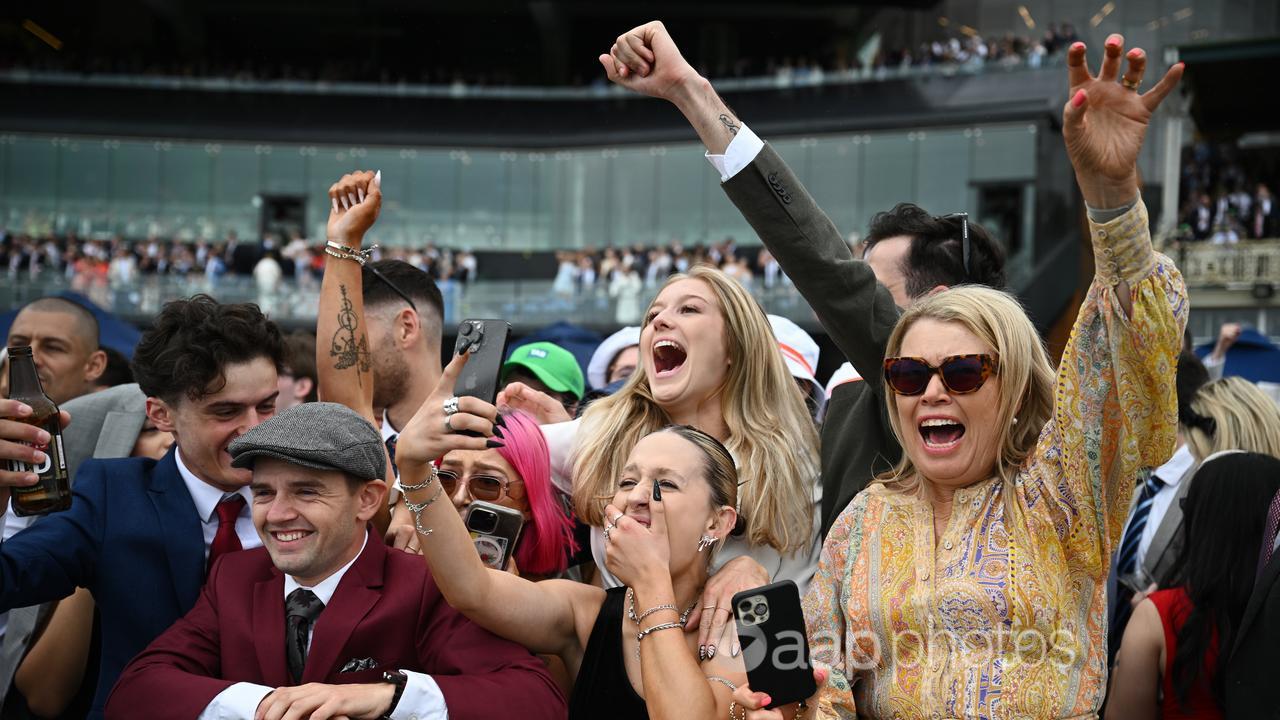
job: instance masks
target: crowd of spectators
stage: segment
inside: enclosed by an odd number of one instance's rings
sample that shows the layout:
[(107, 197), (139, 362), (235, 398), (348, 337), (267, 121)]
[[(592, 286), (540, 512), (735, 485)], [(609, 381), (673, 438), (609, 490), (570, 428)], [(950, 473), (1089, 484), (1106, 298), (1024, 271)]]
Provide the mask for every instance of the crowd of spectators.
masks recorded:
[(1179, 240), (1210, 241), (1215, 244), (1233, 244), (1242, 240), (1280, 237), (1280, 212), (1271, 189), (1274, 183), (1267, 173), (1250, 169), (1238, 148), (1227, 144), (1214, 144), (1201, 140), (1187, 150), (1182, 167), (1180, 185), (1180, 212)]
[[(214, 281), (226, 275), (253, 276), (262, 285), (273, 285), (288, 277), (306, 285), (318, 284), (324, 269), (323, 245), (292, 232), (286, 241), (267, 233), (262, 240), (241, 240), (233, 230), (220, 241), (179, 241), (153, 236), (141, 241), (131, 241), (119, 236), (108, 239), (83, 238), (74, 232), (36, 236), (0, 231), (0, 265), (9, 275), (55, 273), (80, 282), (105, 282), (114, 285), (127, 285), (137, 277), (146, 275), (203, 276)], [(428, 273), (437, 281), (451, 280), (467, 284), (476, 279), (477, 261), (474, 253), (428, 244), (418, 248), (391, 248), (375, 251), (375, 257), (403, 260)]]
[[(378, 62), (373, 57), (329, 59), (310, 63), (304, 60), (255, 57), (216, 60), (208, 58), (149, 57), (138, 53), (121, 55), (64, 53), (9, 53), (0, 54), (0, 71), (69, 72), (84, 75), (118, 75), (253, 82), (360, 83), (388, 86), (411, 84), (464, 87), (498, 87), (546, 84), (546, 78), (531, 72), (520, 73), (501, 67), (452, 67), (440, 62), (413, 64)], [(869, 51), (851, 51), (846, 45), (810, 55), (774, 56), (744, 56), (728, 62), (699, 61), (703, 74), (714, 79), (771, 77), (783, 85), (821, 84), (825, 79), (899, 70), (951, 67), (977, 68), (986, 65), (1040, 67), (1047, 58), (1064, 52), (1067, 46), (1079, 39), (1071, 23), (1051, 23), (1040, 37), (1011, 33), (984, 35), (969, 27), (914, 45), (888, 47), (871, 43)], [(565, 83), (571, 86), (604, 85), (592, 63), (570, 73)]]

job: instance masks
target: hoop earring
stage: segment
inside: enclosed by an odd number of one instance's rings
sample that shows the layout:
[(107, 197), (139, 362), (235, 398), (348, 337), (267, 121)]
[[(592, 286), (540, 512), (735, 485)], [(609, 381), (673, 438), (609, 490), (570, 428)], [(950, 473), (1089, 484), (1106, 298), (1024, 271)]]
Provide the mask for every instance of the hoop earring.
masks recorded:
[(699, 553), (703, 552), (717, 541), (716, 537), (708, 535), (703, 535), (698, 544), (698, 551)]

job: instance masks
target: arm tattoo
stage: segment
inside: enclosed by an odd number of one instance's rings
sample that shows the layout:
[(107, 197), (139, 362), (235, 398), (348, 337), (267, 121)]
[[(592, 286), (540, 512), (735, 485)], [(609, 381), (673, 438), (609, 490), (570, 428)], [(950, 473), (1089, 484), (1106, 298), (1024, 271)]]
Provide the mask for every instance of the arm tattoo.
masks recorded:
[(729, 133), (736, 136), (739, 131), (740, 127), (735, 121), (733, 117), (727, 114), (720, 114), (719, 119)]
[(356, 377), (358, 384), (362, 384), (360, 373), (370, 371), (371, 365), (367, 337), (363, 332), (357, 333), (359, 318), (354, 311), (345, 285), (340, 285), (341, 299), (341, 308), (337, 317), (339, 327), (331, 340), (330, 357), (338, 358), (334, 365), (334, 370), (341, 370), (358, 365)]

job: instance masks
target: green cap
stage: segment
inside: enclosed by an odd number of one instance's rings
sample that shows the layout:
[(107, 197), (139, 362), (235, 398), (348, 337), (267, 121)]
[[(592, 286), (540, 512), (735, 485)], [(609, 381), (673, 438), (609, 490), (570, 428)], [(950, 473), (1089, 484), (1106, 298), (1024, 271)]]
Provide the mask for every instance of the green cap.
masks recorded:
[(585, 380), (581, 369), (572, 353), (550, 342), (537, 342), (517, 347), (502, 368), (502, 378), (504, 383), (508, 374), (515, 368), (519, 367), (531, 373), (550, 389), (559, 392), (572, 394), (576, 399), (581, 399), (585, 391)]

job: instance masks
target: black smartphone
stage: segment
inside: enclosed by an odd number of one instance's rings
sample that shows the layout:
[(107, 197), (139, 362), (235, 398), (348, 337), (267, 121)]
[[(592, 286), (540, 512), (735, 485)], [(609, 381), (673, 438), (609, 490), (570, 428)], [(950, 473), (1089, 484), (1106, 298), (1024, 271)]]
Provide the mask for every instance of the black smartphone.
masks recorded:
[(732, 600), (740, 645), (751, 691), (768, 693), (772, 701), (768, 707), (773, 708), (807, 699), (817, 691), (809, 656), (806, 628), (797, 586), (792, 580), (782, 581), (737, 593)]
[(483, 563), (488, 567), (500, 570), (506, 570), (519, 540), (524, 522), (523, 516), (519, 511), (484, 501), (474, 501), (468, 506), (465, 517), (465, 524), (471, 535), (475, 546)]
[(459, 325), (454, 354), (461, 354), (465, 349), (470, 351), (470, 357), (455, 385), (454, 394), (477, 397), (491, 404), (495, 401), (499, 386), (502, 365), (506, 358), (511, 326), (506, 321), (490, 319), (467, 319)]

